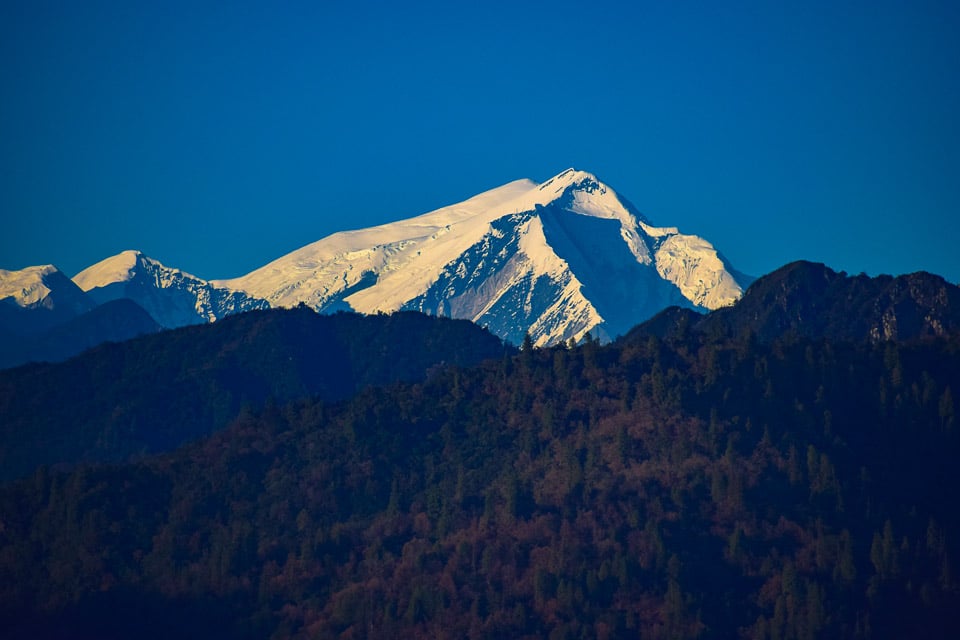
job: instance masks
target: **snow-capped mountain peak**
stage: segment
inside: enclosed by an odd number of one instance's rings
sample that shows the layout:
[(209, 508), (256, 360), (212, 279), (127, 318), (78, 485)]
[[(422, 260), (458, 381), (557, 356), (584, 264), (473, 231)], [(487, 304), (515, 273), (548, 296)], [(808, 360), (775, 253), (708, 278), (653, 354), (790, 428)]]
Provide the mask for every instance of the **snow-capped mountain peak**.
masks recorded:
[(579, 170), (570, 168), (537, 185), (531, 194), (537, 204), (544, 206), (559, 202), (567, 204), (572, 200), (574, 194), (579, 194), (582, 201), (608, 201), (608, 206), (612, 206), (612, 199), (616, 198), (615, 192), (607, 185), (601, 182), (594, 174)]
[(601, 185), (596, 176), (591, 173), (575, 169), (571, 167), (542, 183), (538, 185), (537, 190), (546, 194), (552, 194), (550, 198), (554, 198), (571, 187), (575, 187), (583, 189), (587, 191), (606, 190), (605, 185)]
[(672, 303), (711, 309), (738, 300), (746, 283), (738, 283), (712, 246), (700, 237), (680, 234), (676, 227), (656, 227), (594, 174), (570, 168), (539, 184), (530, 180), (518, 180), (480, 194), (465, 201), (409, 219), (365, 229), (338, 233), (306, 246), (240, 278), (214, 282), (219, 286), (241, 290), (281, 307), (303, 303), (319, 310), (350, 309), (366, 313), (410, 309), (470, 319), (488, 327), (500, 336), (518, 342), (527, 330), (539, 345), (579, 337), (594, 329), (612, 338)]
[(557, 205), (575, 213), (604, 218), (615, 218), (620, 219), (643, 218), (634, 211), (630, 211), (627, 204), (620, 200), (616, 193), (590, 173), (570, 168), (538, 185), (533, 182), (534, 187), (510, 203), (514, 209), (519, 211), (534, 210), (539, 206)]
[(515, 180), (462, 201), (418, 216), (369, 228), (339, 232), (309, 244), (240, 278), (208, 282), (131, 249), (92, 265), (74, 277), (75, 285), (52, 267), (38, 267), (22, 273), (0, 272), (0, 292), (26, 305), (43, 300), (50, 288), (44, 284), (58, 273), (89, 306), (127, 297), (137, 303), (165, 328), (211, 321), (241, 311), (270, 306), (291, 307), (302, 303), (319, 311), (351, 310), (368, 313), (414, 310), (471, 320), (518, 344), (528, 331), (536, 345), (549, 345), (594, 332), (602, 338), (613, 338), (672, 304), (711, 310), (737, 301), (748, 283), (727, 265), (710, 243), (698, 236), (683, 234), (675, 227), (658, 227), (594, 174), (570, 168), (541, 183), (527, 179)]

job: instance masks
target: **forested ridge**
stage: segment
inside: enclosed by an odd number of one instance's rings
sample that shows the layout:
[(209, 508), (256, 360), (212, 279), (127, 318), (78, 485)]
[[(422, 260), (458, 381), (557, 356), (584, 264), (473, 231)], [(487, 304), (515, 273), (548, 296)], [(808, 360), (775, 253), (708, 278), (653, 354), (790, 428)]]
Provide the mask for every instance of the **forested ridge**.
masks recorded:
[(222, 432), (173, 452), (124, 466), (84, 466), (68, 474), (42, 469), (0, 491), (0, 624), (15, 636), (186, 637), (532, 637), (569, 638), (649, 637), (842, 638), (948, 637), (955, 631), (960, 602), (957, 565), (960, 518), (955, 507), (958, 441), (954, 396), (960, 389), (960, 341), (956, 337), (871, 345), (789, 337), (762, 343), (746, 336), (631, 337), (614, 344), (524, 350), (472, 368), (439, 368), (424, 382), (370, 388), (343, 402), (303, 399), (243, 412)]
[(920, 272), (895, 277), (887, 275), (869, 277), (864, 274), (853, 276), (833, 270), (823, 264), (797, 260), (756, 280), (736, 304), (702, 316), (692, 310), (673, 307), (633, 329), (631, 334), (678, 338), (691, 334), (734, 337), (749, 334), (757, 341), (767, 342), (790, 335), (810, 339), (828, 339), (835, 342), (862, 342), (908, 341), (960, 332), (960, 287), (930, 273)]
[(366, 386), (424, 379), (432, 370), (451, 364), (470, 365), (513, 350), (487, 331), (467, 321), (428, 317), (414, 312), (367, 316), (345, 313), (321, 315), (305, 308), (247, 312), (209, 325), (190, 326), (115, 344), (104, 344), (63, 363), (28, 365), (0, 372), (0, 480), (27, 475), (40, 465), (121, 461), (171, 449), (225, 427), (243, 407), (260, 410), (269, 399), (280, 403), (307, 396), (331, 400), (347, 398)]

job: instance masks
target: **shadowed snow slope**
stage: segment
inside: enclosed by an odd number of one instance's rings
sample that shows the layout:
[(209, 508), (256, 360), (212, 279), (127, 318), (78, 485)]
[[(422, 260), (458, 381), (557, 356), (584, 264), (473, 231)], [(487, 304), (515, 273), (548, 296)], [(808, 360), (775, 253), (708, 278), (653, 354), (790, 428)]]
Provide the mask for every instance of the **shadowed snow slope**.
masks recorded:
[(672, 227), (655, 227), (631, 205), (590, 173), (569, 169), (541, 184), (520, 179), (466, 200), (414, 218), (367, 229), (338, 233), (306, 246), (240, 278), (213, 282), (217, 286), (241, 291), (277, 306), (291, 307), (301, 303), (320, 311), (347, 309), (368, 313), (411, 309), (475, 321), (505, 339), (518, 343), (527, 331), (537, 346), (580, 338), (591, 331), (606, 339), (618, 335), (673, 303), (703, 309), (715, 309), (737, 301), (747, 283), (738, 281), (710, 243)]
[(91, 310), (95, 305), (83, 291), (53, 265), (31, 266), (17, 271), (0, 269), (0, 329), (4, 334), (1, 344), (10, 341), (16, 342), (18, 337), (40, 333)]

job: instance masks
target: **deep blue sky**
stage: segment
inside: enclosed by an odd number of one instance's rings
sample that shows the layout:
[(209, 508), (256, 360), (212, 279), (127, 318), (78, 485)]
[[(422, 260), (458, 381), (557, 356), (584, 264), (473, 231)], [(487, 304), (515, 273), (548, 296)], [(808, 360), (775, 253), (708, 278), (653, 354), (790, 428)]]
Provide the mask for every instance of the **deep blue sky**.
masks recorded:
[(520, 177), (544, 180), (570, 166), (594, 172), (658, 224), (705, 236), (740, 269), (758, 276), (796, 258), (813, 259), (853, 273), (900, 273), (925, 269), (960, 282), (960, 9), (955, 1), (941, 2), (552, 2), (538, 3), (325, 1), (296, 3), (62, 2), (6, 0), (0, 4), (0, 268), (55, 263), (69, 274), (129, 247), (206, 278), (234, 277), (337, 230), (367, 226), (419, 214)]

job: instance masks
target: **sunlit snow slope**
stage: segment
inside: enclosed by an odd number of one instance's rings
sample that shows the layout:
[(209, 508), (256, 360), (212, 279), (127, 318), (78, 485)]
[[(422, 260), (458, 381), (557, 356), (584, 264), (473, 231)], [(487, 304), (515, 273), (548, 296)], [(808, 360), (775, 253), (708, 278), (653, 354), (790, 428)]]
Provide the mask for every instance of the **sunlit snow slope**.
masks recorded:
[(512, 182), (459, 203), (414, 218), (367, 229), (338, 233), (306, 246), (240, 278), (213, 282), (217, 286), (241, 291), (279, 307), (305, 304), (320, 311), (347, 309), (368, 313), (411, 309), (473, 320), (509, 341), (519, 342), (528, 331), (537, 346), (552, 344), (594, 332), (604, 338), (612, 338), (674, 303), (711, 310), (734, 303), (741, 296), (746, 283), (738, 281), (709, 242), (671, 227), (655, 227), (620, 196), (590, 173), (569, 169), (540, 185), (527, 179)]
[(67, 306), (73, 314), (89, 310), (93, 306), (80, 289), (53, 265), (41, 265), (15, 271), (0, 269), (0, 300), (24, 309), (37, 308), (45, 308), (52, 309), (58, 306)]

